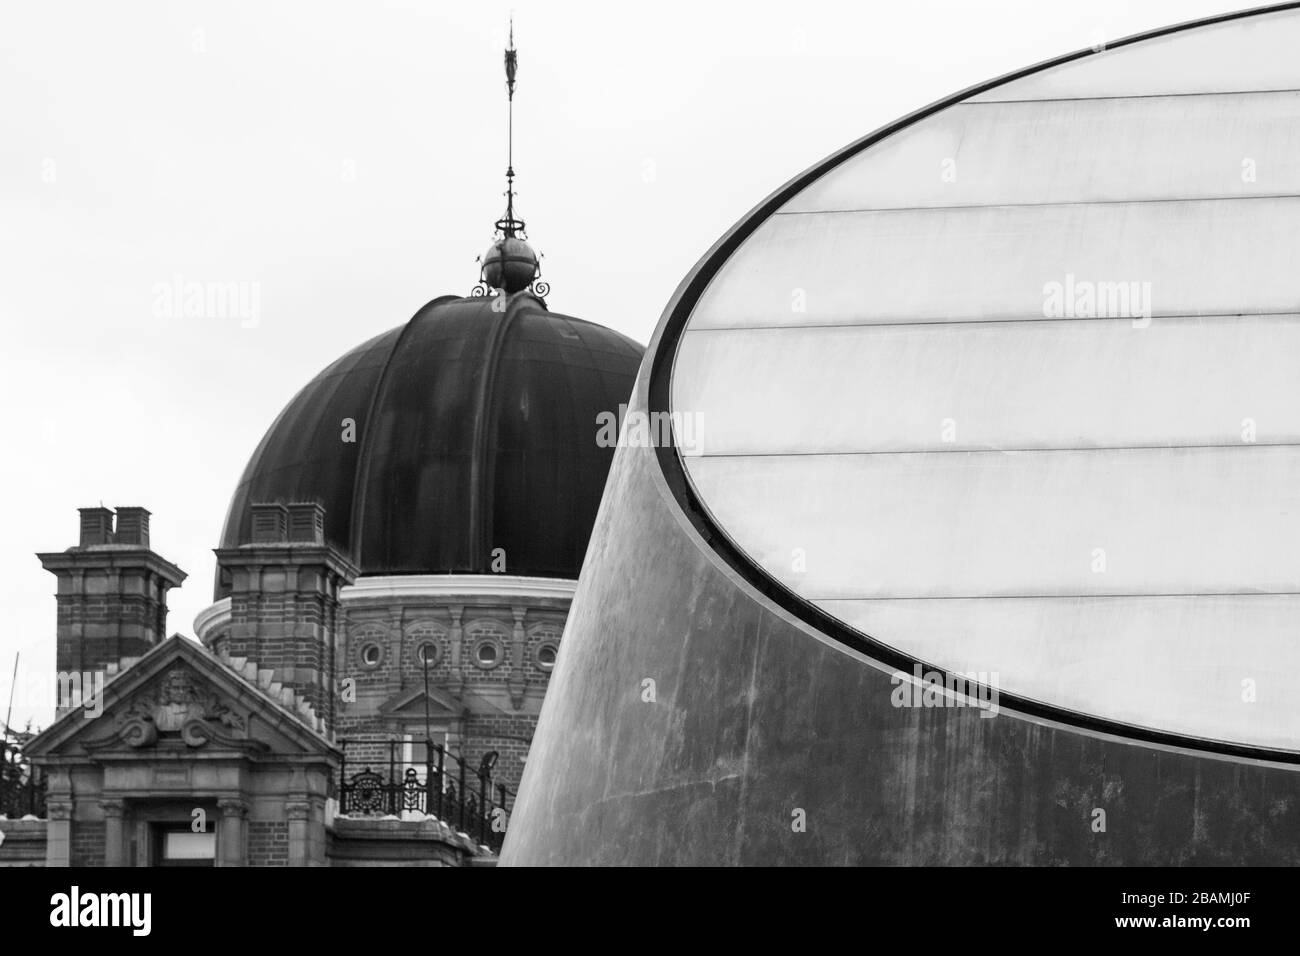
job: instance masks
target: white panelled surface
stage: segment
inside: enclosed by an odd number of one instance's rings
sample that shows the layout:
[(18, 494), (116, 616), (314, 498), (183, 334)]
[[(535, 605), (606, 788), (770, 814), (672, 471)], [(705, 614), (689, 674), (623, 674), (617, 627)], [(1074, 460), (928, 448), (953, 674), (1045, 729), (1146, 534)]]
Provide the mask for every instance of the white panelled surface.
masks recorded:
[[(1001, 319), (1027, 321), (1043, 318), (1048, 305), (1043, 289), (1051, 283), (1137, 284), (1148, 289), (1152, 316), (1300, 311), (1300, 244), (1296, 243), (1300, 195), (1275, 198), (1033, 205), (1029, 204), (775, 214), (738, 251), (706, 290), (692, 317), (690, 329), (837, 324), (894, 324)], [(1118, 163), (1125, 144), (1109, 143)]]
[(1300, 12), (1286, 11), (1184, 30), (1048, 69), (940, 110), (850, 158), (803, 189), (738, 247), (698, 300), (679, 343), (672, 379), (672, 411), (693, 416), (698, 443), (684, 455), (688, 476), (717, 525), (768, 575), (857, 630), (930, 664), (961, 671), (997, 672), (1000, 689), (1084, 714), (1192, 737), (1300, 751), (1300, 55)]
[[(1224, 198), (1300, 193), (1300, 91), (1268, 93), (1004, 103), (966, 103), (947, 109), (927, 121), (904, 130), (845, 162), (843, 168), (806, 188), (782, 210), (787, 214), (863, 208), (882, 209), (1024, 203), (1030, 204)], [(1264, 186), (1241, 178), (1243, 158), (1268, 159)], [(1171, 155), (1197, 154), (1196, 164), (1170, 163)], [(1115, 163), (1122, 158), (1123, 176), (1115, 176)], [(1098, 148), (1098, 141), (1113, 143), (1113, 148)]]

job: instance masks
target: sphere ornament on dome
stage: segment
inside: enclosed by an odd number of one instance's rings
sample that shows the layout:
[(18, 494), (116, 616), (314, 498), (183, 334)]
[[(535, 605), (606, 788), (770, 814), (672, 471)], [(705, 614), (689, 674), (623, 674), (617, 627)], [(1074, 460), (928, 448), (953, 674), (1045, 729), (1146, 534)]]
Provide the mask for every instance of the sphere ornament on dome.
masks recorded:
[(477, 297), (501, 294), (509, 295), (526, 290), (543, 299), (550, 291), (549, 284), (540, 279), (540, 258), (528, 243), (524, 221), (516, 217), (514, 208), (513, 127), (513, 101), (518, 63), (513, 41), (513, 24), (511, 24), (510, 46), (505, 53), (508, 99), (508, 157), (506, 173), (506, 207), (503, 217), (495, 222), (496, 237), (492, 245), (480, 259), (480, 277), (471, 294)]
[(495, 241), (482, 258), (482, 283), (488, 288), (501, 290), (508, 295), (528, 288), (539, 275), (539, 260), (535, 252), (525, 240), (516, 236), (506, 236)]

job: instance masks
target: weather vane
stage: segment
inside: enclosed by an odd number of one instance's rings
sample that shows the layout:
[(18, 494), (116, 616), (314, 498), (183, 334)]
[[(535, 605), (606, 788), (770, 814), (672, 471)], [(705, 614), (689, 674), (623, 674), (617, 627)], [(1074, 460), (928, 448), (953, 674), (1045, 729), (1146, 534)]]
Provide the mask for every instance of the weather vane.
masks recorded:
[(515, 216), (513, 182), (515, 174), (513, 167), (513, 103), (518, 65), (518, 60), (513, 38), (513, 19), (511, 17), (508, 46), (504, 53), (508, 106), (508, 136), (506, 182), (506, 211), (495, 224), (496, 238), (486, 254), (480, 257), (480, 280), (473, 290), (474, 296), (509, 294), (527, 289), (540, 298), (549, 294), (550, 285), (541, 279), (540, 259), (527, 242), (526, 224)]
[(513, 203), (513, 99), (515, 88), (517, 69), (517, 52), (514, 47), (513, 36), (513, 19), (511, 18), (509, 32), (509, 46), (504, 53), (504, 61), (507, 80), (508, 106), (508, 161), (506, 173), (507, 185), (507, 204), (505, 216), (496, 223), (496, 227), (507, 238), (513, 237), (516, 232), (524, 233), (525, 225), (523, 221), (514, 218)]

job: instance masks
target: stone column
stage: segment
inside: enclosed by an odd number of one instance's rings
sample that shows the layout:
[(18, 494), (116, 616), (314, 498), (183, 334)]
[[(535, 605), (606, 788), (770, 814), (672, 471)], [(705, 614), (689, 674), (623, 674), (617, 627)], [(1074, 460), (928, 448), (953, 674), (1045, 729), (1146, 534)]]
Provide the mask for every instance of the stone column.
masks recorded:
[(523, 607), (512, 607), (514, 621), (511, 644), (511, 671), (508, 680), (508, 688), (513, 706), (517, 711), (522, 707), (527, 684), (524, 674), (524, 660), (526, 645), (526, 638), (523, 622), (527, 609)]
[(402, 663), (402, 654), (404, 642), (403, 624), (402, 620), (403, 616), (402, 608), (390, 611), (388, 622), (388, 645), (386, 659), (396, 663), (396, 691), (404, 690), (407, 682), (407, 669)]
[(221, 818), (218, 830), (219, 842), (215, 866), (245, 866), (245, 818), (248, 809), (247, 802), (237, 798), (219, 798), (217, 803)]
[(340, 662), (346, 661), (348, 633), (350, 627), (348, 609), (337, 598), (338, 590), (328, 608), (330, 623), (330, 658), (330, 669), (329, 698), (323, 714), (327, 722), (327, 734), (332, 741), (335, 736), (335, 730), (343, 707)]
[(306, 797), (299, 797), (285, 802), (285, 809), (288, 820), (288, 866), (306, 866), (310, 862), (309, 831), (311, 819), (311, 803)]
[(104, 866), (109, 867), (125, 866), (126, 861), (125, 833), (123, 823), (125, 801), (117, 798), (100, 799), (100, 806), (104, 816)]
[(47, 798), (47, 820), (46, 867), (66, 867), (70, 865), (71, 840), (71, 822), (73, 807), (71, 799), (61, 799)]
[(452, 620), (452, 626), (450, 636), (450, 653), (449, 666), (453, 676), (449, 688), (452, 694), (458, 697), (463, 693), (465, 682), (464, 667), (462, 657), (463, 632), (461, 620), (464, 608), (460, 605), (454, 605), (449, 607)]

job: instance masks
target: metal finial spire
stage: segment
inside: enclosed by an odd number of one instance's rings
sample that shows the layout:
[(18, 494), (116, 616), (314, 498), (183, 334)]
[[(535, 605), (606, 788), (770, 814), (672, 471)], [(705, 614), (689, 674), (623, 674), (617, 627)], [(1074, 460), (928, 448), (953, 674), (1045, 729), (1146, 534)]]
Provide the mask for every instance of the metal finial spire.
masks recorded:
[(513, 40), (513, 17), (510, 18), (509, 45), (504, 54), (504, 62), (507, 81), (508, 101), (508, 164), (506, 172), (507, 184), (507, 205), (504, 217), (495, 224), (505, 238), (513, 238), (517, 232), (523, 233), (525, 228), (524, 222), (515, 218), (513, 208), (513, 181), (514, 177), (513, 162), (513, 99), (517, 70), (517, 54)]
[(541, 299), (549, 294), (550, 287), (541, 277), (540, 259), (526, 241), (525, 222), (515, 217), (513, 182), (513, 104), (518, 64), (513, 38), (513, 17), (511, 17), (508, 46), (504, 53), (508, 100), (508, 163), (506, 172), (507, 188), (506, 194), (507, 202), (505, 213), (495, 224), (498, 235), (486, 255), (480, 258), (480, 280), (473, 290), (473, 295), (513, 294), (526, 289)]

